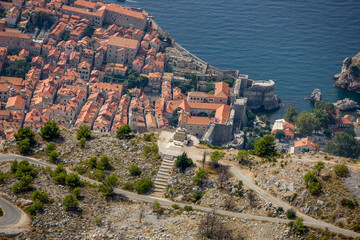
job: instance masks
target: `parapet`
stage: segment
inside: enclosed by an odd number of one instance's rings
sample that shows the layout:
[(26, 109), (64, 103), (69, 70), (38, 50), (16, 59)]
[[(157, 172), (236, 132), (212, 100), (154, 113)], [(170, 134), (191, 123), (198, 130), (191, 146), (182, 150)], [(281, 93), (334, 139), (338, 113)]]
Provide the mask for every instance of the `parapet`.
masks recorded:
[(256, 81), (252, 80), (252, 83), (251, 86), (247, 89), (250, 90), (265, 92), (270, 92), (275, 90), (275, 82), (271, 80), (267, 81)]

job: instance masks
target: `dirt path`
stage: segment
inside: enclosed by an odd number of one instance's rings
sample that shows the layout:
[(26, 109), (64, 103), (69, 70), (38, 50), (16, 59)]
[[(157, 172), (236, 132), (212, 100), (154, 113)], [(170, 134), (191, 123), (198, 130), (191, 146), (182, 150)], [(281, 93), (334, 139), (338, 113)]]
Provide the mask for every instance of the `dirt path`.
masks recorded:
[[(186, 205), (192, 206), (193, 209), (208, 212), (213, 212), (215, 209), (208, 207), (203, 207), (198, 205), (173, 202), (169, 200), (148, 195), (142, 195), (117, 188), (113, 190), (118, 194), (120, 194), (125, 197), (142, 201), (147, 202), (154, 202), (156, 199), (161, 205), (171, 207), (174, 203), (182, 207)], [(312, 218), (304, 214), (299, 213), (298, 215), (304, 217), (304, 225), (311, 227), (321, 228), (323, 229), (328, 228), (330, 231), (348, 236), (355, 237), (360, 237), (360, 234), (352, 231), (340, 228), (335, 226)], [(240, 179), (244, 179), (244, 183), (249, 187), (255, 191), (261, 196), (265, 198), (269, 201), (274, 201), (274, 204), (278, 204), (279, 206), (283, 206), (284, 209), (288, 209), (290, 206), (284, 202), (274, 197), (254, 184), (251, 179), (243, 176), (242, 175), (238, 168), (231, 165), (231, 171), (233, 171), (236, 177)], [(235, 212), (216, 209), (216, 213), (227, 216), (241, 218), (280, 223), (289, 223), (290, 220), (285, 219), (261, 216), (239, 213)], [(16, 159), (21, 160), (28, 160), (30, 163), (46, 167), (50, 167), (54, 169), (57, 165), (54, 165), (42, 162), (36, 159), (16, 155), (6, 154), (0, 154), (0, 162), (13, 161)], [(94, 180), (80, 175), (80, 179), (96, 184), (100, 184), (100, 182)]]

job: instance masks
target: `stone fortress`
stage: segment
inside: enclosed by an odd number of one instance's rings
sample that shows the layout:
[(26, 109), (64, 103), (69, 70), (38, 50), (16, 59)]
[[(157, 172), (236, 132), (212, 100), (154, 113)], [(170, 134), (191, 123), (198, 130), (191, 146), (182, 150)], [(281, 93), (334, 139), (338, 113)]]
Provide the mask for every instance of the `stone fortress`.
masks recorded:
[(227, 146), (241, 146), (243, 143), (242, 133), (240, 129), (247, 125), (247, 117), (246, 112), (247, 108), (252, 109), (262, 109), (268, 111), (278, 109), (280, 100), (274, 92), (275, 88), (275, 82), (271, 80), (267, 81), (256, 81), (248, 78), (249, 75), (239, 74), (238, 70), (222, 70), (212, 66), (191, 53), (178, 44), (172, 37), (152, 20), (151, 20), (161, 34), (166, 37), (170, 38), (172, 42), (171, 46), (165, 49), (167, 58), (166, 60), (167, 68), (174, 72), (174, 75), (184, 75), (184, 73), (192, 73), (202, 80), (214, 80), (234, 79), (234, 85), (232, 91), (229, 96), (229, 103), (231, 107), (229, 118), (225, 123), (221, 123), (211, 122), (206, 131), (200, 139), (212, 145)]
[(242, 132), (239, 130), (247, 124), (247, 117), (246, 112), (247, 108), (252, 109), (258, 109), (273, 110), (279, 108), (279, 98), (274, 94), (275, 84), (273, 80), (265, 81), (256, 81), (249, 79), (247, 75), (238, 75), (234, 84), (233, 90), (230, 96), (230, 103), (231, 109), (229, 119), (225, 124), (215, 123), (210, 123), (208, 129), (202, 138), (202, 140), (212, 145), (227, 146), (241, 146), (243, 143)]
[(172, 71), (176, 75), (184, 75), (184, 73), (192, 73), (202, 80), (217, 80), (234, 79), (234, 85), (232, 91), (229, 96), (229, 103), (231, 107), (229, 118), (225, 123), (221, 123), (211, 122), (201, 138), (204, 141), (212, 145), (227, 146), (241, 146), (243, 143), (242, 133), (240, 129), (247, 124), (247, 117), (246, 113), (247, 107), (250, 109), (263, 109), (267, 111), (275, 110), (279, 108), (279, 100), (278, 96), (274, 94), (275, 86), (275, 82), (271, 80), (267, 81), (257, 81), (249, 79), (248, 75), (240, 74), (238, 70), (222, 70), (212, 66), (191, 53), (178, 44), (172, 37), (151, 19), (152, 23), (162, 35), (171, 39), (171, 46), (166, 48), (166, 67)]

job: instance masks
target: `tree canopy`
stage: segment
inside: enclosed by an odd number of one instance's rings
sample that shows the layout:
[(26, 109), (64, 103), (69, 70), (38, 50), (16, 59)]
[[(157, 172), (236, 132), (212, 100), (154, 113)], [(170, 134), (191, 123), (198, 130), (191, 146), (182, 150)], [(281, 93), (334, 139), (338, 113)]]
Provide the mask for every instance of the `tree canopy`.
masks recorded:
[(186, 168), (191, 167), (193, 164), (193, 162), (191, 158), (188, 158), (187, 153), (184, 152), (183, 154), (178, 156), (175, 162), (176, 166), (176, 167), (180, 168), (181, 173), (182, 172), (185, 172)]
[(87, 25), (84, 31), (83, 35), (85, 36), (92, 37), (93, 34), (95, 30), (93, 25), (92, 24), (88, 24), (90, 25)]
[(277, 139), (283, 139), (285, 136), (285, 132), (282, 130), (278, 130), (277, 132), (276, 130), (275, 137)]
[(311, 135), (315, 130), (319, 130), (321, 125), (321, 124), (317, 118), (312, 114), (307, 112), (303, 112), (297, 117), (296, 122), (296, 127), (300, 134), (305, 136), (307, 135)]
[(31, 66), (30, 59), (28, 62), (28, 59), (24, 60), (25, 59), (22, 59), (15, 62), (15, 63), (10, 65), (6, 64), (4, 65), (2, 73), (5, 76), (17, 77), (21, 78), (25, 78), (25, 76), (28, 72)]
[(134, 187), (137, 192), (141, 194), (142, 194), (146, 193), (150, 191), (154, 185), (154, 183), (149, 179), (144, 178), (140, 179), (137, 183), (136, 181), (135, 187)]
[(344, 132), (340, 132), (342, 133), (336, 133), (334, 138), (333, 139), (328, 141), (325, 148), (325, 151), (331, 154), (338, 156), (346, 157), (351, 158), (358, 158), (360, 154), (360, 141), (359, 141), (349, 134)]
[(52, 14), (49, 14), (42, 11), (40, 11), (33, 14), (31, 15), (29, 23), (26, 28), (30, 31), (34, 31), (34, 30), (36, 27), (40, 29), (45, 28), (43, 29), (47, 30), (52, 26), (54, 22), (54, 18)]
[(261, 157), (270, 157), (275, 156), (277, 152), (276, 150), (275, 141), (275, 137), (272, 135), (265, 135), (265, 136), (255, 141), (254, 146), (254, 151), (255, 155), (257, 155)]
[(178, 112), (182, 110), (183, 109), (179, 107), (177, 108), (173, 111), (171, 120), (170, 125), (174, 127), (177, 127), (178, 126), (179, 118), (178, 120), (179, 116), (178, 118)]
[(293, 123), (295, 123), (297, 115), (298, 115), (298, 112), (296, 111), (296, 107), (290, 106), (286, 109), (284, 117), (285, 121)]
[(19, 142), (25, 139), (28, 139), (31, 145), (35, 144), (35, 133), (29, 128), (31, 127), (27, 127), (23, 128), (20, 128), (18, 129), (18, 133), (14, 135), (16, 141)]
[(62, 203), (62, 204), (66, 211), (76, 210), (79, 204), (78, 205), (78, 200), (76, 198), (73, 194), (68, 194), (64, 199)]
[(114, 194), (114, 186), (115, 188), (118, 184), (118, 179), (115, 175), (111, 175), (107, 177), (99, 186), (100, 191), (102, 192), (105, 197), (110, 196)]
[(91, 138), (91, 132), (90, 128), (86, 125), (82, 125), (77, 131), (77, 139), (80, 140), (83, 138), (87, 139)]
[(57, 124), (56, 122), (55, 122), (50, 121), (46, 122), (44, 126), (41, 128), (40, 133), (40, 134), (44, 139), (49, 141), (50, 140), (58, 138), (60, 135), (60, 129)]
[(129, 135), (132, 131), (129, 125), (127, 124), (123, 126), (122, 126), (118, 129), (116, 133), (116, 137), (119, 139), (122, 139), (128, 137)]
[(217, 163), (220, 160), (225, 156), (225, 153), (221, 151), (217, 151), (217, 150), (213, 152), (210, 157), (212, 163), (216, 163), (215, 162)]

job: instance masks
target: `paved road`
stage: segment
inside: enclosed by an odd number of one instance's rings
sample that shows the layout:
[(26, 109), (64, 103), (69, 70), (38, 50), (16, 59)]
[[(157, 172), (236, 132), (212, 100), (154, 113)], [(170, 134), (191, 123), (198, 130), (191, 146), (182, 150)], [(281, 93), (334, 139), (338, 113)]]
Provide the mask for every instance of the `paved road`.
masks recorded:
[[(165, 199), (154, 197), (155, 196), (141, 195), (116, 188), (115, 192), (127, 198), (135, 199), (140, 201), (149, 202), (153, 202), (156, 200), (158, 200), (160, 204), (166, 206), (170, 206), (177, 203), (180, 207), (184, 207), (186, 205), (190, 205), (193, 209), (208, 212), (212, 212), (215, 210), (212, 208), (204, 207), (196, 205), (179, 203), (170, 201)], [(333, 232), (342, 234), (347, 236), (356, 237), (360, 236), (360, 234), (349, 230), (343, 229), (321, 221), (312, 218), (302, 214), (301, 216), (304, 216), (304, 223), (306, 226), (320, 228), (324, 229), (327, 228)], [(226, 216), (240, 218), (244, 218), (254, 220), (266, 221), (270, 222), (279, 223), (289, 223), (290, 221), (286, 219), (274, 218), (240, 213), (222, 210), (216, 210), (216, 213)], [(57, 166), (42, 162), (35, 159), (30, 158), (16, 155), (2, 154), (0, 156), (0, 162), (11, 161), (16, 159), (21, 160), (28, 160), (30, 163), (41, 166), (54, 168)], [(279, 204), (278, 200), (263, 190), (262, 195), (259, 193), (261, 196), (265, 196), (271, 198), (275, 201), (274, 204)], [(80, 176), (82, 180), (88, 181), (92, 183), (99, 184), (99, 182), (86, 177)], [(261, 190), (261, 189), (254, 184), (252, 185), (247, 185), (251, 188), (253, 187), (256, 192)], [(285, 210), (287, 208), (284, 206)]]
[(20, 221), (21, 217), (21, 212), (17, 207), (10, 203), (6, 200), (0, 197), (0, 205), (4, 212), (4, 216), (0, 217), (0, 227), (4, 228), (9, 226), (12, 225), (16, 224)]

